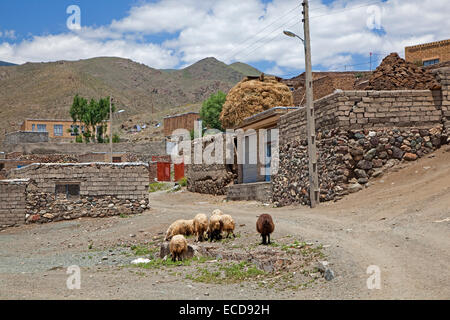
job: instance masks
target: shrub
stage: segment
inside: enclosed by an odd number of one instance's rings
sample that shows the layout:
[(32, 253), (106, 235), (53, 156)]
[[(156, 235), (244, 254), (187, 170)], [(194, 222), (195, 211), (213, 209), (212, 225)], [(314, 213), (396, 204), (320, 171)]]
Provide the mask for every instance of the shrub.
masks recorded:
[(186, 187), (187, 185), (187, 179), (188, 178), (184, 177), (178, 181), (178, 184), (182, 187)]
[(116, 133), (114, 133), (112, 138), (112, 142), (115, 143), (119, 143), (120, 141), (120, 136)]

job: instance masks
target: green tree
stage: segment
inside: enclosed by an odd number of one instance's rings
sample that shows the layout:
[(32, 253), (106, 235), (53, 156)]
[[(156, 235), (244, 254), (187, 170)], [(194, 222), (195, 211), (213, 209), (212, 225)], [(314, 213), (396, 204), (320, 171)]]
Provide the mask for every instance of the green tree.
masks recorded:
[[(110, 97), (102, 98), (98, 100), (92, 99), (88, 103), (87, 99), (81, 97), (77, 94), (74, 99), (70, 112), (70, 115), (75, 124), (78, 120), (81, 128), (81, 123), (85, 124), (85, 130), (83, 134), (86, 142), (93, 141), (104, 142), (104, 134), (107, 130), (107, 126), (105, 122), (109, 117), (109, 105)], [(99, 129), (96, 136), (95, 134), (97, 125), (100, 125), (100, 131)], [(115, 112), (115, 107), (113, 103), (112, 108), (112, 112)]]
[(200, 116), (203, 121), (205, 127), (213, 129), (217, 129), (223, 131), (221, 122), (219, 118), (222, 111), (222, 108), (225, 102), (226, 98), (226, 94), (219, 90), (216, 94), (212, 94), (208, 99), (204, 101), (200, 112)]

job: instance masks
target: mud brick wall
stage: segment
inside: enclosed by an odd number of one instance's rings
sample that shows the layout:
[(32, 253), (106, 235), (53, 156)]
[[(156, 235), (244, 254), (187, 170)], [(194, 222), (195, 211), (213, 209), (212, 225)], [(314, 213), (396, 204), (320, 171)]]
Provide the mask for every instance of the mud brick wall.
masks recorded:
[[(121, 163), (115, 164), (97, 163), (72, 164), (34, 164), (12, 171), (9, 176), (16, 178), (29, 178), (31, 182), (27, 185), (26, 200), (26, 206), (27, 222), (44, 222), (73, 219), (81, 217), (102, 217), (123, 214), (130, 214), (141, 213), (149, 207), (148, 196), (149, 173), (147, 163)], [(57, 186), (79, 185), (79, 194), (74, 195), (59, 191)]]
[(210, 143), (214, 143), (214, 138), (210, 136), (202, 139), (197, 139), (192, 142), (191, 151), (191, 164), (185, 165), (185, 175), (187, 179), (187, 189), (192, 192), (216, 195), (225, 195), (227, 191), (227, 186), (230, 185), (237, 176), (233, 171), (233, 165), (226, 165), (226, 142), (224, 136), (222, 135), (224, 149), (223, 154), (224, 157), (223, 164), (206, 164), (203, 159), (203, 164), (194, 164), (194, 145), (201, 142), (203, 145), (202, 153)]
[(26, 215), (26, 191), (29, 180), (7, 180), (5, 181), (0, 181), (0, 228), (17, 225), (24, 224)]

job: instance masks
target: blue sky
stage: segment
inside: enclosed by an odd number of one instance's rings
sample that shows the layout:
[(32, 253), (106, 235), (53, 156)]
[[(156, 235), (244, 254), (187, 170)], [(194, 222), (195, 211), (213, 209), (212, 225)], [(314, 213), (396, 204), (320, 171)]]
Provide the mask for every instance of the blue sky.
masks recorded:
[[(282, 35), (282, 30), (289, 29), (302, 36), (301, 11), (298, 0), (152, 0), (123, 0), (119, 1), (103, 0), (24, 0), (4, 1), (0, 1), (0, 60), (18, 63), (63, 60), (76, 60), (99, 56), (118, 56), (131, 59), (158, 68), (181, 68), (206, 57), (213, 56), (227, 63), (238, 61), (246, 62), (266, 72), (286, 77), (294, 76), (303, 71), (304, 59), (302, 46), (299, 40), (288, 38)], [(384, 55), (394, 52), (403, 55), (404, 46), (447, 38), (450, 28), (448, 16), (450, 10), (446, 0), (310, 0), (313, 60), (314, 70), (369, 70), (369, 52), (373, 52), (373, 67), (377, 66)], [(69, 30), (65, 24), (69, 15), (65, 11), (69, 5), (78, 5), (81, 10), (81, 31)], [(429, 8), (423, 13), (423, 7)]]

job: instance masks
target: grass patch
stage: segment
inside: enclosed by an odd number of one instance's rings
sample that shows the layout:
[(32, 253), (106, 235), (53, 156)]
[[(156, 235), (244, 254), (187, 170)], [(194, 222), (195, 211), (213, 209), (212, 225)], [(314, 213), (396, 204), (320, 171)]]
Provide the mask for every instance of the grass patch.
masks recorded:
[(134, 265), (131, 266), (147, 269), (156, 269), (164, 267), (188, 266), (189, 266), (193, 263), (203, 263), (210, 259), (211, 258), (201, 257), (195, 257), (191, 259), (186, 259), (181, 261), (177, 261), (175, 262), (168, 258), (168, 259), (164, 260), (160, 258), (154, 259), (147, 263), (143, 263)]
[(130, 216), (126, 214), (122, 213), (120, 213), (119, 217), (122, 218), (129, 218)]
[(159, 182), (156, 182), (149, 184), (149, 193), (151, 193), (159, 191), (167, 190), (171, 188), (171, 185), (166, 183)]
[(185, 278), (196, 282), (211, 283), (219, 284), (222, 283), (236, 283), (249, 280), (255, 279), (265, 274), (265, 272), (257, 268), (254, 264), (244, 261), (237, 263), (233, 263), (217, 264), (216, 269), (212, 270), (205, 268), (199, 268), (195, 275), (188, 274)]
[(188, 178), (184, 177), (178, 181), (178, 184), (182, 187), (186, 187), (187, 185), (187, 179)]
[(131, 248), (135, 256), (142, 256), (153, 255), (160, 249), (157, 247), (149, 248), (149, 247), (142, 245), (133, 245)]

